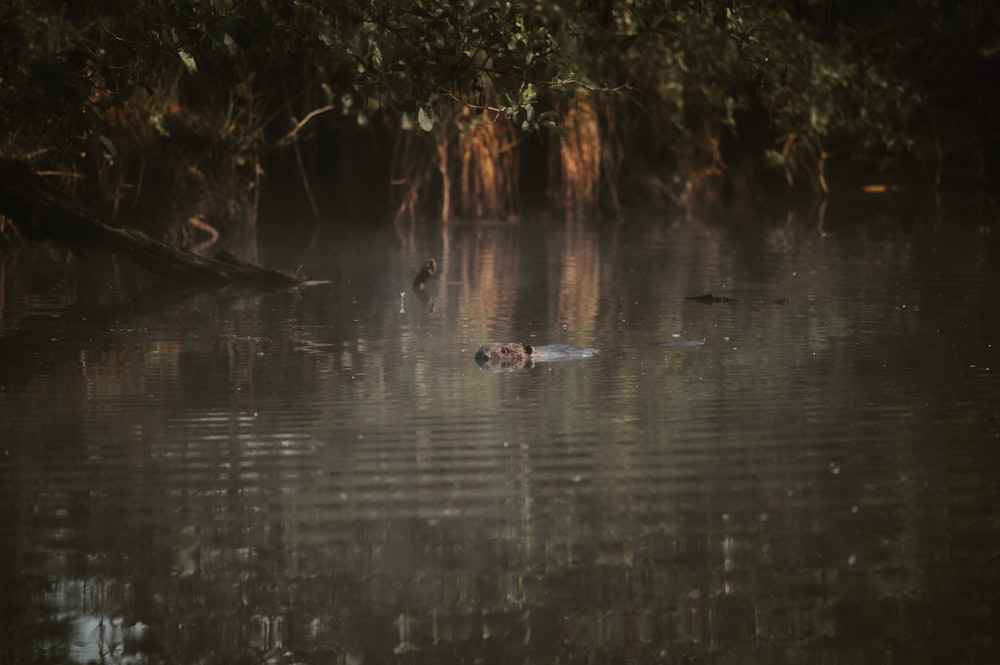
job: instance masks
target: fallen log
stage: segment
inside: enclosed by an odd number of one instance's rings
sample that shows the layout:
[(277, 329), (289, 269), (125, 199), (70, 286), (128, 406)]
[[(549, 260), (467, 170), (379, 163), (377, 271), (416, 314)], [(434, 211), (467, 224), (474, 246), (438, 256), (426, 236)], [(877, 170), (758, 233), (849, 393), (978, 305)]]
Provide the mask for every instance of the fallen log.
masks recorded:
[(126, 256), (150, 271), (176, 281), (212, 284), (237, 283), (265, 287), (302, 284), (306, 277), (296, 273), (265, 268), (245, 262), (227, 254), (215, 258), (205, 257), (159, 241), (140, 231), (118, 228), (35, 173), (23, 162), (0, 158), (0, 215), (7, 217), (25, 237), (37, 241), (50, 240), (74, 250), (101, 248)]

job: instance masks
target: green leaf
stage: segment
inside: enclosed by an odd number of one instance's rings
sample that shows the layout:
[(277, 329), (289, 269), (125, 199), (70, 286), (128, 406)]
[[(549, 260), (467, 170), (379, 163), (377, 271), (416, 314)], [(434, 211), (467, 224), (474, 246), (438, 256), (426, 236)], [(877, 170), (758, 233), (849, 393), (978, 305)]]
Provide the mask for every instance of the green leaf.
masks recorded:
[(412, 93), (412, 84), (409, 80), (400, 78), (391, 80), (387, 83), (387, 87), (393, 102), (397, 104), (401, 104), (409, 100)]
[(98, 141), (104, 149), (107, 157), (112, 161), (117, 158), (118, 152), (113, 143), (107, 136), (102, 134), (97, 137)]
[(546, 129), (547, 128), (561, 138), (566, 138), (569, 136), (569, 132), (565, 127), (557, 125), (550, 126), (546, 125)]
[(627, 36), (619, 41), (619, 49), (622, 54), (629, 51), (638, 40), (642, 36), (638, 33), (633, 35)]
[(178, 55), (190, 74), (195, 74), (198, 70), (197, 64), (194, 58), (184, 49), (181, 48), (177, 50)]
[(420, 128), (426, 132), (430, 132), (433, 128), (435, 122), (435, 118), (432, 111), (424, 107), (419, 107), (417, 118)]

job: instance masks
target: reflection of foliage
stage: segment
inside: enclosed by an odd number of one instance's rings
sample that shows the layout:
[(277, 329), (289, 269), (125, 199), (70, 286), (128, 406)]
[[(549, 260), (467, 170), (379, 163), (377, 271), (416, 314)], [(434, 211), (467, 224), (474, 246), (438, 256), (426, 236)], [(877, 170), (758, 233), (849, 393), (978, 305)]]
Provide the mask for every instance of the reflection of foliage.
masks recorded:
[[(77, 615), (117, 617), (151, 626), (141, 642), (125, 642), (127, 658), (181, 662), (343, 662), (346, 652), (365, 662), (552, 662), (659, 662), (665, 650), (691, 660), (804, 660), (803, 652), (849, 661), (865, 646), (899, 649), (891, 634), (917, 635), (906, 652), (934, 647), (979, 663), (989, 633), (990, 557), (992, 513), (977, 500), (994, 487), (988, 470), (951, 477), (932, 502), (921, 489), (950, 447), (922, 445), (944, 430), (925, 431), (906, 405), (927, 401), (920, 388), (892, 392), (871, 376), (886, 362), (941, 380), (920, 330), (938, 330), (930, 313), (884, 307), (884, 302), (947, 302), (935, 281), (915, 279), (925, 262), (941, 263), (887, 223), (862, 223), (824, 239), (797, 223), (778, 224), (746, 234), (724, 234), (708, 228), (617, 227), (613, 236), (582, 228), (543, 231), (508, 225), (447, 229), (441, 275), (431, 288), (455, 321), (572, 336), (574, 342), (607, 341), (602, 370), (568, 366), (502, 381), (469, 371), (475, 331), (462, 323), (454, 336), (410, 334), (423, 315), (400, 316), (387, 300), (425, 257), (383, 242), (385, 253), (345, 252), (328, 289), (234, 298), (228, 292), (168, 303), (161, 292), (111, 308), (84, 307), (19, 327), (25, 335), (7, 347), (3, 386), (16, 398), (0, 401), (7, 461), (2, 466), (8, 550), (29, 555), (2, 560), (0, 605), (19, 636), (4, 662), (40, 661), (37, 644), (53, 645), (50, 661), (65, 661), (67, 601)], [(716, 266), (752, 292), (767, 284), (803, 307), (726, 306), (722, 330), (700, 305), (683, 305), (687, 289), (716, 273)], [(696, 352), (658, 350), (647, 341), (705, 327), (716, 344)], [(842, 444), (885, 431), (886, 407), (902, 416), (890, 439), (868, 453)], [(969, 293), (968, 280), (951, 280), (957, 306), (990, 290), (986, 279)], [(969, 402), (958, 417), (989, 424), (992, 401)], [(789, 429), (788, 395), (809, 415), (802, 438)], [(993, 329), (984, 325), (970, 347), (939, 339), (938, 349), (985, 348)], [(793, 377), (786, 374), (799, 347), (814, 355)], [(973, 273), (986, 274), (990, 247), (980, 242)], [(833, 477), (827, 464), (848, 455), (851, 471)], [(738, 352), (722, 340), (731, 328), (749, 344)], [(954, 541), (965, 544), (954, 565), (940, 557)], [(888, 295), (872, 266), (903, 286)], [(24, 393), (8, 382), (26, 362)], [(800, 265), (811, 265), (811, 279), (788, 279)], [(557, 259), (537, 263), (526, 243)], [(61, 595), (58, 607), (44, 602), (52, 585)], [(856, 564), (846, 562), (855, 545), (866, 551)], [(919, 639), (931, 619), (942, 633)], [(26, 403), (48, 418), (15, 412)], [(940, 624), (939, 605), (955, 619)], [(625, 317), (643, 320), (629, 332)], [(950, 491), (968, 479), (981, 484)]]
[[(451, 164), (463, 164), (457, 134), (473, 111), (507, 121), (515, 131), (553, 130), (552, 141), (565, 134), (568, 113), (584, 90), (595, 110), (591, 122), (615, 127), (599, 140), (624, 154), (637, 153), (657, 177), (672, 173), (666, 184), (674, 196), (696, 194), (718, 179), (730, 158), (748, 153), (753, 160), (783, 167), (792, 182), (805, 173), (822, 184), (822, 164), (829, 154), (842, 163), (859, 159), (878, 169), (897, 168), (909, 158), (936, 168), (950, 156), (976, 161), (982, 173), (996, 150), (997, 91), (981, 83), (997, 72), (996, 14), (976, 3), (833, 3), (826, 0), (771, 0), (762, 3), (704, 0), (677, 3), (471, 0), (461, 3), (420, 0), (324, 3), (313, 0), (146, 0), (77, 6), (11, 0), (2, 11), (0, 103), (4, 153), (26, 156), (42, 148), (60, 166), (88, 152), (103, 170), (130, 150), (169, 140), (193, 155), (194, 164), (219, 159), (245, 178), (257, 178), (260, 151), (281, 141), (317, 136), (299, 132), (306, 117), (346, 131), (388, 117), (391, 133), (422, 129), (430, 141), (455, 150)], [(139, 165), (120, 165), (133, 181)], [(449, 161), (437, 148), (428, 153)]]

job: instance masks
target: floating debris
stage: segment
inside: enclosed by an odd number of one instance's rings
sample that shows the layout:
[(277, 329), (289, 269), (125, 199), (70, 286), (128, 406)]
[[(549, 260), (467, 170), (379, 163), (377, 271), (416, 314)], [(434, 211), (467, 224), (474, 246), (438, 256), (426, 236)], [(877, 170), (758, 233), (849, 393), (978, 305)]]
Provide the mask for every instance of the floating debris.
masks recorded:
[(739, 301), (736, 299), (723, 296), (717, 296), (711, 293), (707, 293), (699, 296), (689, 296), (685, 299), (690, 300), (704, 304), (717, 304), (735, 302)]

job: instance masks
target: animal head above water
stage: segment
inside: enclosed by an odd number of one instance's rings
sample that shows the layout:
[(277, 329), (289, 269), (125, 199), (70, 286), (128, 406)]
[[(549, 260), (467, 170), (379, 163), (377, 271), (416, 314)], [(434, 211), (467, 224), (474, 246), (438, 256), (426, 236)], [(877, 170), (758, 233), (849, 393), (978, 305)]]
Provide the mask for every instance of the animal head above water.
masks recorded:
[(531, 367), (533, 363), (532, 356), (534, 349), (530, 344), (526, 345), (511, 342), (493, 343), (482, 345), (476, 353), (476, 361), (481, 368), (493, 371), (509, 371), (526, 367)]

